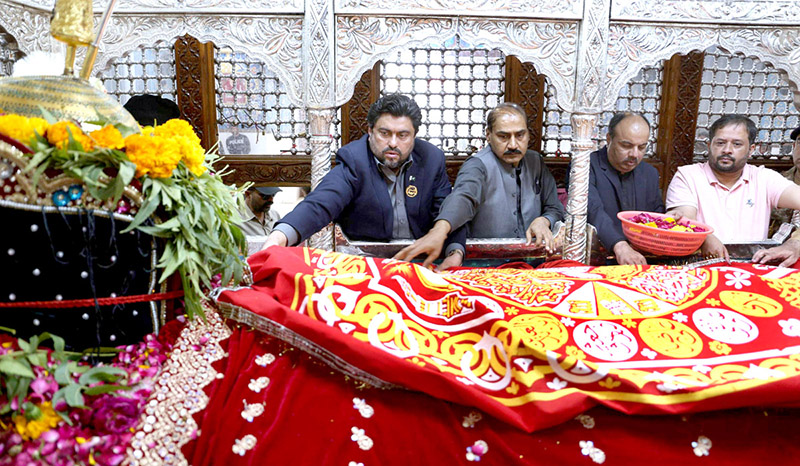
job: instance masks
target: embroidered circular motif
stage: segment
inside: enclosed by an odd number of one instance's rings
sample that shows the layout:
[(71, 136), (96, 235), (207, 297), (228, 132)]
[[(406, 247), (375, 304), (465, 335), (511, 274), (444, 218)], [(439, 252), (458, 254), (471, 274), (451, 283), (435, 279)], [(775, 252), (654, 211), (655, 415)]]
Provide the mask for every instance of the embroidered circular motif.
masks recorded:
[(514, 340), (519, 339), (525, 346), (542, 351), (555, 350), (564, 345), (568, 340), (569, 336), (566, 327), (553, 315), (541, 313), (543, 314), (536, 314), (522, 315), (512, 318), (509, 322)]
[(782, 311), (782, 305), (776, 301), (772, 299), (756, 293), (741, 291), (726, 290), (720, 292), (719, 296), (722, 302), (728, 307), (743, 314), (754, 317), (773, 317), (779, 315)]
[(736, 312), (723, 309), (704, 308), (696, 311), (692, 314), (692, 319), (697, 329), (710, 338), (721, 342), (733, 344), (741, 344), (748, 343), (756, 339), (759, 333), (758, 327), (746, 317)]
[(573, 339), (582, 350), (596, 358), (611, 361), (622, 361), (632, 358), (638, 351), (638, 343), (633, 334), (623, 326), (613, 322), (603, 321), (588, 321), (580, 324), (573, 330)]
[(655, 351), (664, 355), (674, 358), (688, 358), (697, 356), (703, 350), (703, 342), (698, 334), (692, 329), (686, 325), (669, 319), (654, 318), (652, 319), (646, 319), (640, 322), (638, 327), (639, 335), (644, 342)]

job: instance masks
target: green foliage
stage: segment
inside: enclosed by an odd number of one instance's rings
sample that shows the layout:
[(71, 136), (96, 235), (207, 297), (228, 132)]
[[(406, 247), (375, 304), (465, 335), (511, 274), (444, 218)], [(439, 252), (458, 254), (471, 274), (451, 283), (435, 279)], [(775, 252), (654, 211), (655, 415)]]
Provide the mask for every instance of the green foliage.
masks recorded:
[[(140, 178), (144, 200), (132, 222), (122, 233), (136, 229), (153, 236), (165, 239), (165, 247), (157, 265), (162, 270), (160, 284), (175, 272), (180, 274), (184, 289), (187, 314), (191, 318), (197, 315), (204, 316), (201, 304), (204, 286), (208, 288), (214, 275), (222, 274), (222, 283), (240, 282), (244, 271), (244, 257), (247, 240), (236, 225), (241, 221), (238, 208), (242, 203), (242, 190), (224, 184), (221, 180), (222, 173), (212, 175), (207, 171), (199, 176), (193, 175), (182, 161), (169, 178), (151, 178), (147, 175)], [(25, 170), (33, 173), (34, 183), (46, 169), (58, 169), (82, 182), (91, 196), (102, 201), (110, 199), (115, 203), (120, 199), (126, 186), (134, 179), (136, 167), (121, 150), (97, 149), (90, 152), (83, 151), (70, 132), (69, 144), (63, 150), (52, 146), (39, 134), (31, 144), (34, 154)], [(209, 154), (205, 162), (209, 167), (217, 160), (217, 156)], [(155, 218), (155, 225), (145, 225), (147, 218)], [(123, 134), (130, 133), (130, 129), (119, 128)], [(8, 370), (21, 370), (17, 367)]]
[[(16, 341), (21, 349), (0, 355), (0, 387), (4, 387), (8, 401), (17, 398), (20, 409), (14, 411), (23, 411), (28, 419), (37, 419), (40, 414), (38, 407), (26, 399), (32, 382), (37, 378), (37, 367), (39, 374), (50, 373), (60, 387), (53, 397), (53, 405), (63, 398), (70, 407), (83, 407), (84, 395), (92, 395), (131, 389), (127, 385), (127, 373), (122, 369), (110, 366), (80, 366), (76, 363), (81, 354), (64, 351), (64, 340), (60, 337), (46, 333), (33, 337), (29, 341), (21, 338)], [(11, 403), (6, 403), (0, 407), (0, 416), (12, 412)], [(53, 350), (38, 347), (47, 340), (53, 340)]]

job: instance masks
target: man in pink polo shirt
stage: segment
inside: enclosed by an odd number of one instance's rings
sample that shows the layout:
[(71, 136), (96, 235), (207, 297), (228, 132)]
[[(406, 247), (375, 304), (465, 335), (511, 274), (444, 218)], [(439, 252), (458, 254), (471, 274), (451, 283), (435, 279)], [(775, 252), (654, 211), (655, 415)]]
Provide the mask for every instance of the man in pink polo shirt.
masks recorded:
[[(756, 127), (752, 120), (743, 115), (723, 115), (713, 123), (709, 131), (709, 158), (707, 162), (680, 167), (670, 183), (666, 199), (667, 213), (677, 217), (681, 216), (700, 221), (714, 227), (715, 233), (708, 236), (701, 249), (704, 255), (729, 259), (729, 254), (723, 243), (763, 241), (767, 238), (770, 215), (773, 208), (779, 207), (783, 208), (800, 209), (800, 188), (773, 170), (746, 164), (755, 147)], [(793, 265), (800, 257), (800, 235), (796, 231), (791, 239), (779, 246), (756, 252), (752, 262), (763, 263), (781, 260), (781, 266)]]

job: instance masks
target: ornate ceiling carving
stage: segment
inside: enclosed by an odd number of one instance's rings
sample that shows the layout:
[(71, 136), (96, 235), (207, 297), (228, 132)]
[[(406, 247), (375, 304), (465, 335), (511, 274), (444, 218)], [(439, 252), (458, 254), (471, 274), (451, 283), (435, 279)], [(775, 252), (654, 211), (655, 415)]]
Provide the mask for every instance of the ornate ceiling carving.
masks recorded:
[(757, 58), (772, 65), (786, 74), (796, 101), (800, 100), (798, 89), (800, 82), (800, 28), (779, 29), (775, 28), (693, 27), (616, 24), (611, 24), (609, 32), (610, 37), (608, 51), (607, 86), (603, 109), (613, 110), (616, 99), (621, 89), (643, 66), (652, 65), (677, 53), (685, 54), (691, 51), (702, 51), (712, 45), (717, 45), (733, 53), (738, 53)]
[(663, 1), (641, 0), (617, 0), (612, 5), (611, 16), (612, 20), (640, 20), (672, 22), (739, 22), (751, 24), (755, 22), (783, 22), (797, 24), (800, 20), (800, 11), (796, 1), (754, 0), (729, 0), (725, 2), (708, 0), (701, 1), (691, 0), (669, 0)]
[(492, 20), (471, 18), (456, 20), (436, 18), (390, 18), (355, 16), (337, 17), (337, 59), (336, 68), (337, 84), (336, 101), (338, 106), (349, 99), (355, 84), (364, 72), (379, 60), (401, 48), (433, 42), (440, 44), (457, 34), (467, 42), (500, 48), (504, 53), (516, 55), (523, 61), (531, 61), (540, 73), (546, 74), (555, 88), (559, 103), (566, 108), (570, 108), (574, 90), (575, 59), (577, 47), (577, 24), (570, 22), (540, 22), (505, 19)]
[[(189, 12), (189, 10), (197, 10), (207, 13), (215, 11), (245, 11), (250, 14), (257, 13), (280, 13), (293, 12), (302, 13), (304, 8), (304, 0), (118, 0), (113, 11), (118, 12), (173, 11)], [(47, 11), (52, 11), (56, 0), (12, 0), (17, 4)], [(108, 5), (108, 0), (93, 0), (93, 10), (98, 14), (105, 11)]]
[(203, 42), (212, 41), (218, 46), (228, 46), (237, 52), (243, 52), (252, 58), (263, 61), (269, 69), (277, 74), (281, 82), (285, 84), (291, 100), (301, 106), (303, 101), (301, 45), (302, 41), (302, 18), (272, 16), (266, 17), (196, 16), (172, 15), (113, 16), (105, 35), (95, 69), (105, 69), (113, 59), (123, 56), (135, 48), (149, 45), (161, 41), (172, 43), (176, 37), (189, 34)]
[(20, 51), (27, 55), (34, 51), (40, 50), (47, 52), (63, 50), (63, 45), (51, 37), (49, 33), (49, 27), (51, 12), (13, 4), (5, 4), (0, 10), (0, 25), (17, 40)]
[(566, 109), (571, 108), (574, 94), (577, 45), (577, 24), (568, 22), (540, 22), (499, 19), (461, 19), (458, 29), (460, 36), (468, 42), (475, 44), (483, 43), (498, 48), (508, 55), (516, 55), (520, 60), (533, 63), (538, 73), (547, 75), (550, 83), (556, 90), (556, 95), (559, 105)]
[(349, 100), (356, 82), (360, 79), (361, 75), (376, 62), (399, 48), (431, 42), (441, 43), (455, 34), (456, 20), (437, 18), (405, 18), (383, 17), (341, 16), (336, 18), (336, 82), (335, 105), (340, 105)]
[(342, 14), (366, 14), (378, 12), (385, 14), (389, 12), (405, 14), (413, 13), (428, 14), (432, 13), (445, 14), (468, 14), (477, 15), (486, 14), (496, 17), (509, 15), (531, 17), (555, 17), (565, 19), (578, 19), (581, 15), (583, 0), (577, 0), (407, 0), (398, 0), (391, 2), (387, 2), (380, 0), (336, 0), (336, 12)]

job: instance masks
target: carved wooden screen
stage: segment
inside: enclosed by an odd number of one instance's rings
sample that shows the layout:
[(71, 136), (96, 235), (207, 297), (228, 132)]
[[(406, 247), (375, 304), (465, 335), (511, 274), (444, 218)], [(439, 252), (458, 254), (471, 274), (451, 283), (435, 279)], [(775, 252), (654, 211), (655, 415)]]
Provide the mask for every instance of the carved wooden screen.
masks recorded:
[(657, 147), (657, 159), (663, 163), (660, 168), (660, 186), (664, 194), (671, 179), (679, 166), (691, 163), (694, 148), (697, 113), (703, 67), (704, 54), (696, 52), (685, 55), (675, 55), (665, 63), (661, 113)]
[(694, 150), (694, 157), (698, 162), (706, 159), (708, 138), (708, 128), (721, 114), (736, 113), (747, 115), (755, 122), (759, 131), (753, 161), (765, 163), (772, 159), (772, 166), (777, 161), (789, 167), (791, 159), (792, 143), (789, 139), (789, 133), (800, 124), (800, 114), (793, 104), (793, 98), (787, 82), (776, 69), (756, 58), (731, 53), (713, 46), (706, 53), (704, 65), (696, 135), (697, 143)]
[(544, 108), (544, 95), (546, 87), (546, 77), (537, 73), (532, 64), (527, 62), (521, 62), (514, 56), (508, 56), (506, 60), (506, 76), (505, 101), (517, 103), (522, 106), (526, 113), (528, 120), (528, 126), (531, 136), (529, 143), (529, 149), (541, 151), (543, 134), (542, 127)]
[(367, 133), (368, 126), (367, 121), (367, 115), (369, 108), (380, 96), (380, 63), (376, 63), (373, 68), (365, 72), (360, 80), (356, 84), (352, 98), (342, 106), (341, 117), (341, 144), (345, 145), (360, 138)]

